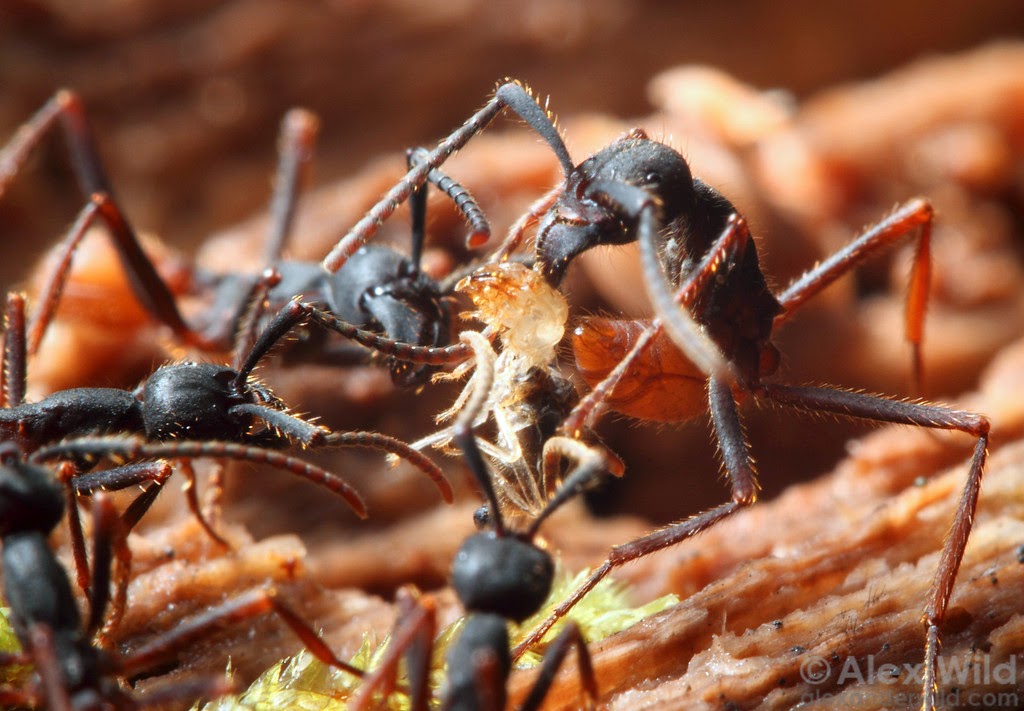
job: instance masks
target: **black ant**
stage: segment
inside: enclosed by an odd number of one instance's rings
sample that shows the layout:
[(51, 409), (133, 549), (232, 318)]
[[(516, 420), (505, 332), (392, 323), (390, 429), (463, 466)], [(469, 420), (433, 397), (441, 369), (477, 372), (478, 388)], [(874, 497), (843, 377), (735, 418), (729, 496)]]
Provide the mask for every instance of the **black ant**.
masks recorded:
[[(173, 630), (154, 639), (125, 657), (96, 645), (91, 638), (98, 631), (110, 601), (112, 547), (126, 550), (124, 523), (102, 491), (93, 498), (94, 542), (89, 620), (83, 625), (66, 573), (46, 541), (63, 516), (65, 496), (54, 474), (38, 463), (61, 452), (40, 450), (26, 459), (15, 444), (3, 441), (0, 445), (0, 533), (4, 590), (10, 620), (24, 652), (5, 656), (4, 663), (35, 663), (35, 675), (26, 689), (0, 688), (0, 701), (5, 705), (45, 707), (65, 711), (107, 708), (130, 709), (172, 701), (224, 695), (235, 690), (234, 683), (219, 676), (152, 690), (143, 704), (121, 688), (115, 677), (128, 678), (167, 660), (180, 650), (216, 629), (269, 612), (277, 613), (320, 661), (360, 676), (361, 672), (338, 659), (307, 623), (271, 590), (259, 590), (237, 597), (184, 621)], [(258, 450), (229, 444), (175, 443), (153, 446), (135, 441), (125, 453), (133, 457), (233, 456), (240, 458), (260, 457)], [(85, 447), (108, 450), (100, 443), (81, 442)], [(115, 608), (124, 606), (124, 599), (115, 599)]]
[[(603, 356), (598, 344), (595, 381), (607, 375), (594, 389), (613, 394), (615, 384), (630, 377), (630, 367), (641, 357), (672, 345), (683, 352), (681, 372), (666, 373), (655, 363), (638, 367), (638, 374), (650, 373), (646, 387), (662, 388), (668, 380), (676, 383), (668, 398), (679, 404), (674, 419), (690, 419), (709, 409), (731, 485), (732, 501), (613, 549), (609, 558), (519, 649), (535, 642), (613, 568), (684, 540), (754, 502), (757, 485), (737, 409), (737, 400), (746, 396), (808, 412), (822, 412), (869, 420), (962, 431), (977, 438), (968, 476), (923, 614), (926, 633), (923, 709), (934, 708), (939, 633), (973, 521), (987, 449), (990, 424), (986, 417), (938, 405), (892, 399), (828, 387), (798, 387), (764, 382), (778, 367), (779, 355), (771, 341), (773, 329), (789, 318), (802, 304), (872, 254), (920, 228), (907, 302), (906, 332), (913, 349), (914, 382), (919, 390), (922, 370), (920, 348), (929, 283), (932, 207), (922, 198), (909, 201), (802, 276), (777, 296), (768, 288), (745, 222), (731, 203), (715, 189), (692, 176), (687, 162), (677, 151), (636, 129), (576, 166), (550, 118), (522, 85), (511, 81), (499, 87), (493, 99), (434, 149), (345, 236), (324, 260), (325, 268), (336, 269), (371, 237), (380, 221), (425, 180), (426, 172), (438, 166), (508, 107), (551, 145), (563, 168), (566, 181), (539, 200), (514, 228), (501, 251), (507, 255), (518, 243), (527, 226), (539, 221), (534, 265), (552, 283), (558, 283), (574, 257), (597, 245), (640, 242), (646, 284), (659, 318), (625, 337), (636, 340), (619, 363), (617, 355)], [(562, 425), (571, 435), (586, 417)], [(670, 340), (654, 344), (664, 329)]]
[[(555, 567), (550, 553), (535, 542), (541, 524), (559, 508), (615, 465), (603, 450), (566, 437), (553, 437), (545, 443), (546, 465), (553, 466), (560, 457), (574, 462), (559, 487), (523, 530), (512, 530), (503, 518), (496, 491), (472, 427), (490, 393), (487, 369), (477, 371), (480, 381), (453, 426), (453, 436), (485, 498), (487, 517), (477, 517), (478, 526), (489, 528), (468, 537), (456, 553), (452, 563), (451, 583), (468, 616), (446, 655), (447, 678), (442, 694), (441, 709), (473, 711), (495, 711), (506, 708), (506, 688), (512, 665), (507, 625), (510, 621), (519, 623), (537, 613), (551, 592)], [(378, 669), (366, 678), (358, 696), (351, 701), (351, 709), (363, 709), (393, 676), (401, 653), (407, 653), (410, 682), (410, 708), (421, 711), (428, 708), (427, 672), (433, 647), (434, 615), (429, 602), (404, 611)], [(570, 621), (547, 649), (537, 680), (519, 709), (523, 711), (539, 708), (571, 645), (576, 647), (582, 685), (591, 707), (597, 698), (597, 688), (589, 653), (578, 626)]]
[[(317, 118), (303, 109), (294, 109), (284, 116), (275, 189), (271, 202), (271, 226), (263, 257), (264, 267), (277, 269), (282, 278), (266, 295), (274, 312), (297, 294), (317, 303), (344, 320), (406, 342), (436, 347), (448, 343), (450, 318), (443, 287), (419, 268), (425, 235), (426, 190), (418, 190), (412, 202), (412, 245), (409, 257), (389, 248), (374, 247), (360, 252), (345, 272), (327, 275), (316, 263), (282, 260), (291, 230), (300, 189), (309, 166), (318, 129)], [(258, 284), (258, 277), (244, 274), (208, 274), (193, 266), (192, 281), (201, 292), (207, 292), (209, 304), (194, 327), (186, 322), (167, 283), (160, 276), (119, 205), (98, 156), (82, 104), (75, 93), (62, 89), (32, 117), (0, 152), (0, 196), (39, 141), (59, 121), (63, 129), (79, 187), (88, 200), (61, 248), (60, 266), (48, 280), (28, 339), (28, 353), (36, 352), (70, 268), (71, 255), (91, 224), (100, 218), (106, 225), (137, 298), (157, 321), (169, 327), (181, 342), (207, 350), (228, 350)], [(435, 168), (427, 178), (449, 196), (470, 224), (469, 246), (486, 241), (490, 230), (474, 200), (463, 188)], [(412, 367), (406, 362), (392, 362), (391, 371), (396, 385), (413, 385), (423, 382), (430, 370)], [(334, 352), (317, 342), (304, 350), (304, 359), (351, 362), (351, 349)], [(408, 154), (409, 166), (418, 164), (424, 152), (412, 149)]]
[[(234, 368), (210, 363), (183, 362), (160, 367), (134, 391), (111, 388), (80, 388), (58, 391), (34, 403), (23, 403), (25, 376), (24, 298), (17, 293), (9, 295), (4, 357), (5, 407), (0, 410), (0, 439), (16, 442), (23, 451), (31, 452), (64, 439), (109, 434), (139, 435), (149, 442), (220, 441), (264, 447), (284, 447), (296, 442), (306, 447), (344, 447), (361, 446), (377, 448), (406, 459), (434, 480), (446, 502), (453, 499), (450, 485), (432, 461), (400, 440), (375, 432), (333, 432), (287, 412), (283, 403), (250, 375), (267, 351), (288, 331), (274, 327), (283, 317), (275, 318), (247, 352), (243, 352), (244, 339), (238, 339)], [(77, 484), (84, 494), (101, 487), (123, 488), (157, 478), (152, 466), (126, 470), (122, 467), (89, 475), (89, 484)], [(316, 467), (291, 470), (341, 495), (360, 517), (366, 517), (365, 504), (345, 481)], [(225, 543), (200, 514), (193, 486), (189, 488), (189, 504), (208, 533), (221, 543)]]

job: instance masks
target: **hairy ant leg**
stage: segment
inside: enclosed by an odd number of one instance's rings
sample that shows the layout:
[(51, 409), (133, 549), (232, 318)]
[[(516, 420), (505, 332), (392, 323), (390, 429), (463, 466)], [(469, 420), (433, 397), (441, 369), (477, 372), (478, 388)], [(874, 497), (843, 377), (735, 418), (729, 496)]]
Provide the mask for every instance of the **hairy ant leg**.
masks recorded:
[[(988, 447), (990, 424), (986, 417), (969, 412), (923, 403), (891, 400), (877, 396), (822, 387), (777, 385), (766, 383), (755, 393), (779, 404), (810, 412), (823, 412), (881, 422), (912, 425), (929, 428), (961, 431), (977, 438), (967, 477), (949, 533), (946, 538), (922, 618), (926, 633), (924, 687), (926, 691), (935, 689), (941, 625), (944, 620), (947, 607), (973, 524)], [(931, 704), (927, 695), (922, 708), (931, 709)]]
[[(126, 657), (93, 645), (88, 638), (92, 629), (98, 628), (110, 601), (108, 586), (113, 578), (115, 585), (121, 573), (109, 571), (118, 545), (120, 520), (103, 495), (95, 499), (97, 529), (89, 622), (83, 627), (67, 576), (46, 542), (49, 534), (61, 519), (63, 508), (60, 487), (50, 472), (21, 457), (15, 445), (3, 442), (0, 446), (0, 537), (3, 543), (2, 557), (5, 598), (11, 609), (11, 622), (29, 658), (36, 663), (38, 679), (28, 690), (0, 689), (0, 700), (70, 709), (98, 708), (103, 702), (119, 709), (136, 708), (136, 702), (113, 678), (130, 676), (167, 658), (213, 629), (269, 612), (279, 615), (318, 659), (358, 676), (362, 673), (336, 658), (310, 626), (270, 590), (258, 590), (236, 598), (192, 618)], [(202, 681), (162, 692), (164, 699), (182, 700), (181, 693), (224, 693), (235, 688), (221, 680)], [(121, 614), (112, 609), (107, 626)], [(115, 594), (114, 605), (124, 605)]]
[[(549, 553), (534, 542), (541, 525), (552, 513), (609, 470), (610, 461), (603, 451), (566, 438), (552, 437), (544, 454), (551, 467), (558, 456), (573, 461), (570, 471), (547, 503), (523, 529), (513, 528), (502, 514), (495, 485), (473, 433), (473, 426), (489, 395), (489, 374), (484, 370), (452, 426), (453, 437), (482, 492), (488, 514), (478, 519), (487, 529), (466, 538), (452, 562), (451, 583), (468, 616), (464, 626), (446, 654), (446, 681), (442, 692), (441, 709), (496, 710), (506, 707), (506, 685), (512, 669), (507, 621), (520, 622), (536, 613), (550, 593), (555, 566)], [(425, 709), (429, 703), (423, 682), (431, 655), (434, 620), (433, 601), (428, 598), (412, 605), (406, 600), (400, 601), (401, 612), (379, 668), (365, 677), (364, 684), (352, 705), (353, 709), (367, 708), (379, 694), (388, 695), (394, 687), (394, 678), (400, 658), (405, 654), (410, 677), (410, 708)], [(569, 623), (546, 651), (537, 680), (520, 709), (538, 709), (571, 646), (576, 646), (582, 685), (590, 707), (597, 698), (597, 686), (586, 644), (575, 624)]]
[(9, 292), (6, 299), (3, 362), (0, 372), (0, 405), (6, 408), (14, 407), (23, 403), (26, 393), (26, 343), (25, 296), (18, 292)]
[(921, 351), (931, 275), (930, 241), (934, 211), (930, 203), (922, 198), (916, 198), (898, 206), (892, 213), (868, 228), (851, 242), (800, 276), (777, 297), (783, 310), (776, 316), (776, 326), (788, 319), (802, 304), (840, 277), (874, 254), (919, 229), (905, 308), (905, 333), (912, 350), (912, 372), (914, 389), (918, 393), (923, 391), (924, 370)]
[(279, 143), (279, 156), (270, 207), (271, 221), (271, 230), (264, 247), (263, 264), (268, 268), (282, 258), (293, 226), (298, 196), (309, 181), (314, 150), (319, 130), (319, 119), (312, 112), (299, 108), (288, 110), (282, 121)]
[(262, 589), (250, 591), (184, 621), (173, 629), (135, 650), (131, 655), (121, 658), (119, 672), (128, 677), (162, 662), (179, 650), (187, 647), (213, 630), (233, 625), (271, 612), (278, 616), (300, 639), (311, 654), (324, 663), (359, 677), (364, 674), (361, 670), (338, 658), (317, 633), (292, 608), (282, 601), (274, 589)]
[[(916, 199), (803, 277), (777, 299), (765, 288), (745, 226), (729, 203), (704, 185), (700, 193), (715, 197), (708, 205), (726, 227), (716, 244), (691, 255), (686, 246), (706, 244), (707, 234), (665, 232), (665, 215), (659, 213), (655, 196), (634, 185), (595, 182), (590, 196), (620, 216), (635, 223), (647, 285), (659, 319), (639, 334), (637, 344), (626, 356), (632, 360), (640, 349), (650, 347), (651, 330), (663, 327), (696, 368), (694, 384), (700, 375), (708, 379), (708, 406), (732, 486), (732, 501), (612, 550), (606, 562), (557, 609), (526, 642), (534, 641), (614, 567), (681, 541), (753, 502), (757, 490), (736, 410), (736, 395), (749, 395), (807, 411), (825, 412), (876, 421), (964, 431), (978, 438), (964, 489), (923, 616), (926, 629), (924, 709), (934, 706), (939, 630), (973, 520), (987, 447), (989, 423), (983, 416), (934, 405), (904, 402), (826, 387), (804, 388), (766, 383), (761, 380), (775, 371), (779, 356), (769, 339), (772, 327), (807, 299), (873, 251), (907, 234), (913, 226), (922, 228), (907, 307), (908, 340), (919, 343), (928, 283), (931, 209), (925, 200)], [(729, 368), (724, 377), (696, 359), (690, 349), (690, 321), (713, 337), (711, 346)], [(669, 285), (685, 279), (702, 278), (687, 296), (685, 287), (673, 297)], [(681, 334), (671, 326), (679, 303), (688, 315)], [(693, 406), (681, 413), (689, 418), (701, 409)], [(612, 377), (621, 377), (622, 368), (612, 370)], [(702, 255), (699, 265), (691, 267), (697, 255)], [(761, 299), (761, 306), (743, 299)]]
[(138, 299), (159, 321), (169, 326), (184, 342), (202, 344), (202, 339), (188, 327), (177, 308), (174, 297), (141, 247), (137, 236), (126, 221), (114, 195), (114, 191), (102, 165), (81, 100), (74, 92), (62, 88), (28, 122), (18, 129), (14, 137), (0, 152), (0, 193), (1, 197), (31, 152), (45, 135), (57, 124), (62, 129), (78, 184), (83, 196), (96, 206), (95, 211), (108, 225), (114, 244)]
[(436, 630), (436, 605), (432, 597), (426, 596), (416, 599), (410, 591), (403, 588), (398, 591), (396, 603), (399, 611), (398, 616), (389, 637), (388, 645), (377, 667), (365, 673), (363, 682), (348, 704), (349, 711), (361, 711), (370, 708), (375, 699), (387, 699), (395, 690), (398, 666), (404, 656), (409, 680), (408, 694), (410, 711), (427, 711), (430, 702), (429, 669), (432, 657)]
[[(679, 353), (665, 337), (665, 324), (660, 316), (652, 321), (618, 321), (593, 317), (575, 329), (573, 343), (577, 364), (585, 380), (592, 385), (591, 391), (583, 397), (561, 426), (562, 431), (577, 437), (584, 427), (592, 427), (605, 407), (613, 407), (617, 410), (648, 419), (675, 421), (687, 419), (700, 407), (691, 400), (704, 397), (706, 375), (685, 357), (673, 357)], [(697, 295), (704, 290), (723, 264), (733, 263), (746, 247), (750, 237), (745, 220), (733, 213), (716, 241), (671, 297), (657, 289), (659, 300), (692, 309)], [(659, 389), (667, 376), (677, 381), (673, 391), (676, 409), (666, 414), (661, 399), (656, 398), (649, 405), (646, 398), (651, 389)], [(608, 359), (608, 350), (624, 350), (615, 367), (600, 379), (601, 367)], [(652, 370), (640, 360), (648, 350), (656, 350), (658, 367)], [(617, 390), (627, 377), (630, 392), (620, 395)], [(681, 395), (686, 391), (691, 392), (690, 398)], [(648, 261), (648, 269), (654, 268)]]

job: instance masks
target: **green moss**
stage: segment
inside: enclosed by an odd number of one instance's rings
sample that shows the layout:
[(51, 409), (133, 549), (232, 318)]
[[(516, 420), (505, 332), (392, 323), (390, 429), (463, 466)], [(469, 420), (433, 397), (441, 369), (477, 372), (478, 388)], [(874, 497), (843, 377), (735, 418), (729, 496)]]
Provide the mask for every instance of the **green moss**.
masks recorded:
[[(10, 608), (0, 608), (0, 653), (7, 654), (21, 652), (20, 644), (8, 618)], [(15, 687), (22, 687), (28, 682), (32, 669), (27, 665), (9, 665), (0, 667), (0, 684)]]

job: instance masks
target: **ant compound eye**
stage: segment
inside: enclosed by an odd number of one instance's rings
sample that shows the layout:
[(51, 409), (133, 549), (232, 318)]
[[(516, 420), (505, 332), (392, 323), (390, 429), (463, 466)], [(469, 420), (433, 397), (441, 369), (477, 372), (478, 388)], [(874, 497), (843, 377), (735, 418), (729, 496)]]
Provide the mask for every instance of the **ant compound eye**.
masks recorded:
[(474, 512), (473, 517), (474, 524), (478, 530), (485, 530), (489, 528), (491, 524), (491, 516), (489, 508), (485, 505), (480, 507)]

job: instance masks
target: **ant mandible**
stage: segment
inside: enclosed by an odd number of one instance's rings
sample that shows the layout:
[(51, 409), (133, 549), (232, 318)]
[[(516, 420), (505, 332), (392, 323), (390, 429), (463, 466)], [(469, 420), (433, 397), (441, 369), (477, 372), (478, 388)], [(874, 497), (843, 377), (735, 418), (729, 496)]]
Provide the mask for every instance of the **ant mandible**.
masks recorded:
[[(301, 186), (306, 183), (319, 123), (314, 115), (303, 109), (292, 109), (282, 120), (277, 175), (270, 208), (271, 225), (263, 256), (264, 267), (277, 269), (283, 278), (267, 295), (272, 310), (277, 310), (298, 294), (318, 303), (346, 321), (402, 341), (429, 346), (448, 344), (450, 320), (443, 287), (420, 269), (425, 234), (426, 190), (417, 190), (412, 202), (411, 250), (408, 257), (390, 248), (374, 247), (360, 251), (346, 271), (328, 275), (314, 263), (282, 259), (291, 233)], [(62, 127), (79, 187), (87, 201), (59, 250), (58, 267), (43, 286), (43, 296), (28, 338), (28, 353), (35, 354), (68, 275), (74, 250), (90, 226), (99, 218), (106, 225), (135, 295), (152, 317), (171, 329), (180, 342), (205, 350), (228, 350), (259, 281), (252, 274), (210, 274), (197, 267), (191, 267), (193, 287), (207, 294), (209, 302), (195, 326), (186, 323), (170, 287), (160, 276), (119, 205), (99, 157), (81, 100), (70, 90), (60, 90), (32, 117), (0, 152), (0, 197), (43, 136), (57, 124)], [(468, 240), (470, 247), (487, 240), (490, 230), (473, 198), (460, 185), (435, 169), (428, 171), (428, 180), (447, 194), (470, 225)], [(430, 371), (397, 361), (390, 364), (394, 383), (404, 386), (422, 383)], [(303, 350), (303, 358), (350, 363), (353, 355), (343, 349), (334, 351), (317, 342)], [(417, 165), (423, 157), (422, 149), (408, 151), (408, 165)]]
[[(10, 620), (24, 652), (4, 656), (3, 664), (35, 663), (35, 676), (25, 690), (0, 686), (0, 701), (6, 705), (45, 707), (69, 711), (103, 708), (136, 709), (141, 703), (123, 690), (114, 677), (129, 677), (167, 660), (176, 652), (220, 627), (270, 612), (277, 614), (320, 661), (360, 676), (361, 672), (337, 658), (312, 628), (271, 590), (257, 590), (235, 598), (191, 618), (124, 657), (94, 644), (91, 638), (98, 631), (110, 600), (112, 548), (126, 550), (124, 526), (111, 501), (101, 492), (93, 500), (94, 536), (92, 582), (89, 591), (89, 620), (84, 626), (66, 573), (48, 543), (48, 537), (64, 515), (64, 496), (55, 476), (38, 462), (61, 453), (40, 450), (26, 459), (15, 444), (3, 441), (0, 445), (0, 535), (5, 599), (10, 608)], [(157, 705), (171, 701), (223, 695), (234, 690), (234, 683), (220, 675), (153, 690), (143, 705)], [(127, 453), (133, 457), (227, 455), (214, 446), (208, 453), (187, 442), (153, 446), (135, 441)], [(229, 445), (231, 456), (249, 457), (242, 447)], [(116, 596), (112, 618), (125, 603)]]
[[(577, 337), (577, 350), (598, 363), (591, 377), (597, 391), (614, 398), (615, 385), (635, 375), (630, 370), (641, 356), (676, 346), (684, 356), (673, 361), (680, 372), (664, 373), (658, 365), (640, 365), (634, 387), (648, 373), (653, 387), (659, 387), (664, 375), (671, 375), (680, 386), (668, 397), (681, 403), (671, 419), (690, 419), (709, 409), (731, 486), (732, 501), (613, 549), (607, 561), (535, 631), (519, 650), (536, 641), (613, 568), (684, 540), (755, 502), (757, 485), (737, 409), (738, 398), (749, 396), (804, 411), (829, 413), (868, 420), (963, 431), (977, 438), (966, 482), (923, 614), (926, 638), (922, 710), (934, 708), (940, 630), (970, 531), (986, 458), (990, 424), (985, 416), (932, 404), (904, 401), (827, 387), (799, 387), (763, 382), (777, 369), (779, 354), (770, 339), (775, 328), (794, 314), (802, 304), (871, 255), (920, 228), (906, 306), (906, 333), (913, 350), (914, 381), (920, 390), (922, 366), (920, 350), (930, 277), (931, 205), (920, 197), (909, 201), (775, 295), (768, 288), (746, 223), (732, 204), (716, 190), (693, 176), (679, 152), (635, 129), (578, 165), (574, 165), (551, 119), (522, 85), (511, 81), (500, 86), (492, 100), (441, 143), (393, 189), (335, 247), (323, 262), (327, 269), (337, 269), (372, 235), (380, 221), (425, 180), (427, 170), (437, 167), (507, 107), (517, 114), (552, 147), (562, 166), (566, 181), (539, 200), (513, 229), (501, 251), (508, 255), (530, 224), (539, 222), (535, 247), (536, 265), (552, 283), (559, 283), (572, 259), (594, 246), (639, 241), (646, 285), (658, 317), (653, 323), (631, 331), (604, 321), (590, 333)], [(624, 339), (626, 356), (618, 364), (603, 351), (605, 341), (612, 337)], [(576, 427), (600, 411), (595, 407), (586, 417), (572, 418), (568, 428)], [(645, 416), (661, 407), (656, 404), (636, 412)]]

